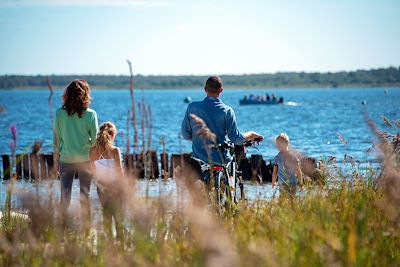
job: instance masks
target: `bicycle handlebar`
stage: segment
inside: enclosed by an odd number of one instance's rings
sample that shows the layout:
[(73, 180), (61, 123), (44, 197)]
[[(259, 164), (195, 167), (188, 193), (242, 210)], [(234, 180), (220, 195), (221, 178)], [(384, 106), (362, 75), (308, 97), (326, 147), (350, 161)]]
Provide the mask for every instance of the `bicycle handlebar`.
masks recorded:
[[(234, 147), (238, 145), (236, 145), (230, 141), (219, 144), (217, 144), (213, 147), (220, 149), (231, 149), (236, 148)], [(247, 147), (254, 146), (254, 145), (259, 143), (264, 139), (260, 138), (256, 138), (254, 141), (248, 140), (243, 143), (242, 146)]]
[(258, 144), (263, 141), (263, 138), (261, 137), (259, 138), (255, 138), (254, 141), (249, 140), (244, 142), (244, 144), (243, 144), (245, 147), (252, 146), (256, 144)]

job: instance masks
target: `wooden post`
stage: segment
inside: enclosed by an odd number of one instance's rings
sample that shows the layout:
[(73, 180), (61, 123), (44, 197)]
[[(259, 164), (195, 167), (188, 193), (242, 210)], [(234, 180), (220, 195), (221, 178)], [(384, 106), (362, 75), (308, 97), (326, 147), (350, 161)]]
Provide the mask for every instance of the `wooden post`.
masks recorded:
[(17, 179), (21, 179), (22, 177), (22, 155), (18, 154), (16, 156), (16, 173)]
[(147, 173), (149, 177), (147, 177), (145, 178), (152, 179), (159, 178), (160, 176), (160, 172), (158, 164), (158, 159), (157, 152), (155, 151), (148, 151), (147, 154), (147, 165), (148, 170)]
[(160, 155), (161, 167), (162, 178), (166, 179), (170, 177), (169, 174), (168, 157), (168, 153), (163, 153)]
[(10, 159), (9, 155), (2, 155), (3, 169), (3, 179), (6, 180), (10, 179), (10, 175), (11, 171), (10, 166)]
[(268, 166), (265, 161), (264, 159), (262, 162), (261, 172), (262, 170), (262, 176), (263, 182), (272, 182), (272, 175), (273, 169), (273, 165), (270, 160)]
[(51, 179), (59, 178), (57, 177), (56, 176), (56, 170), (54, 169), (54, 165), (53, 154), (46, 154), (48, 155), (43, 155), (45, 159), (47, 166), (47, 177)]
[(133, 155), (131, 154), (124, 154), (123, 159), (124, 157), (124, 161), (125, 173), (127, 177), (133, 177)]
[[(130, 177), (143, 178), (147, 178), (151, 179), (159, 177), (160, 173), (158, 162), (158, 157), (156, 151), (149, 151), (145, 153), (135, 154), (123, 154), (124, 164), (124, 168), (126, 176)], [(145, 167), (147, 168), (148, 177), (145, 177)], [(145, 163), (146, 161), (148, 166), (144, 166)], [(144, 157), (144, 155), (147, 159), (145, 162)]]
[(133, 168), (133, 175), (137, 177), (137, 178), (141, 178), (141, 179), (145, 178), (144, 163), (144, 161), (143, 154), (135, 154), (134, 156), (133, 154), (134, 161), (136, 164), (136, 168)]
[(171, 157), (170, 175), (170, 177), (175, 178), (174, 175), (175, 170), (178, 166), (179, 167), (183, 168), (182, 163), (183, 163), (185, 158), (187, 159), (191, 157), (191, 153), (186, 153), (184, 154), (172, 154)]
[(180, 165), (180, 159), (181, 155), (177, 154), (172, 154), (171, 157), (170, 166), (169, 171), (170, 169), (170, 174), (168, 175), (172, 178), (175, 178), (174, 174), (174, 170), (176, 167)]
[(42, 179), (46, 179), (48, 178), (47, 173), (46, 163), (45, 160), (44, 156), (40, 154), (41, 155), (38, 155), (39, 162), (40, 166), (40, 178)]
[(24, 154), (22, 159), (23, 163), (23, 177), (25, 180), (29, 180), (30, 176), (29, 158), (29, 154)]
[(30, 158), (29, 156), (30, 161), (31, 179), (33, 181), (37, 181), (39, 177), (39, 159), (37, 154), (30, 154)]
[(241, 160), (239, 166), (238, 165), (238, 170), (242, 172), (242, 176), (244, 180), (251, 180), (252, 176), (251, 165), (250, 160), (247, 158), (245, 158)]
[(252, 179), (258, 180), (258, 181), (262, 182), (262, 179), (260, 175), (261, 173), (261, 168), (262, 160), (262, 155), (251, 155), (251, 160), (250, 158), (251, 163), (252, 175)]
[(312, 177), (314, 174), (317, 168), (318, 168), (316, 159), (309, 157), (303, 157), (300, 159), (300, 163), (301, 169), (303, 173), (304, 174), (310, 177)]

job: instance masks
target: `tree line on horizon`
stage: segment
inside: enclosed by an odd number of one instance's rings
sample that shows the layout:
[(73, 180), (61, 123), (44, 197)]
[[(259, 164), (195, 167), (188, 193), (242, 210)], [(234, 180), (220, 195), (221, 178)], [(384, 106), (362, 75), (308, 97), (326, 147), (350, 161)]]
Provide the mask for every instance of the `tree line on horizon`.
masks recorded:
[[(280, 72), (269, 74), (220, 75), (226, 88), (267, 88), (271, 87), (276, 88), (307, 87), (332, 87), (330, 88), (357, 86), (373, 87), (390, 86), (400, 86), (400, 66), (398, 67), (393, 67), (365, 70), (347, 71), (318, 73), (320, 72)], [(72, 79), (86, 79), (92, 87), (101, 88), (129, 88), (129, 75), (48, 75), (2, 75), (0, 78), (0, 89), (33, 88), (47, 87), (47, 79), (49, 78), (53, 87), (66, 87)], [(203, 87), (207, 76), (203, 75), (135, 75), (134, 82), (136, 88), (163, 89), (196, 88)]]

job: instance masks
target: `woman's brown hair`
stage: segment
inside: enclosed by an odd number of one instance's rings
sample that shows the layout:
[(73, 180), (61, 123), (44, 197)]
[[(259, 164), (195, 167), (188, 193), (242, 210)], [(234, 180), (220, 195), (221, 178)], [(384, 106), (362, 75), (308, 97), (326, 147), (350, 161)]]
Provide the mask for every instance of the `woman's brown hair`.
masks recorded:
[(69, 116), (71, 116), (76, 113), (77, 113), (79, 117), (82, 117), (83, 112), (89, 107), (91, 101), (90, 92), (90, 88), (88, 84), (85, 80), (73, 80), (66, 89), (63, 95), (63, 104), (62, 108), (67, 112)]

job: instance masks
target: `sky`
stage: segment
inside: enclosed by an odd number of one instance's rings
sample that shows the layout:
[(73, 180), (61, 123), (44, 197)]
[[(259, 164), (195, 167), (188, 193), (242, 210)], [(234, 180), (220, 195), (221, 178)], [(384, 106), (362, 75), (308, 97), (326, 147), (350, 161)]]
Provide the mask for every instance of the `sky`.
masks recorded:
[(376, 68), (400, 65), (400, 0), (278, 0), (274, 1), (262, 0), (232, 1), (157, 0), (0, 0), (0, 74), (128, 74), (127, 58), (132, 61), (134, 73), (149, 75), (216, 74), (272, 73), (282, 71), (317, 71), (322, 72)]

